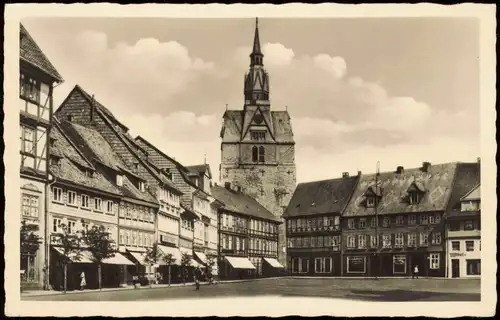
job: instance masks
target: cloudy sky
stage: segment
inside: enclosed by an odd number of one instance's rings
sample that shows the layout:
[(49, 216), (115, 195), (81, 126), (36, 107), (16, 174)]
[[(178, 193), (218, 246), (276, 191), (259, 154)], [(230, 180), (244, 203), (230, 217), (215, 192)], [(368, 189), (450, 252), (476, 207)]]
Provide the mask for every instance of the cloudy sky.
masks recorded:
[[(375, 172), (377, 159), (381, 162), (381, 170), (394, 170), (399, 164), (408, 167), (420, 166), (421, 162), (474, 161), (479, 154), (479, 24), (475, 19), (440, 18), (262, 19), (258, 20), (265, 65), (270, 75), (272, 110), (288, 110), (291, 116), (296, 143), (296, 160), (299, 182), (338, 177), (344, 172)], [(22, 20), (24, 25), (66, 80), (56, 89), (54, 105), (58, 106), (77, 83), (107, 107), (135, 134), (145, 137), (165, 152), (186, 165), (203, 163), (205, 153), (217, 181), (220, 158), (220, 130), (224, 108), (239, 109), (243, 108), (243, 76), (249, 65), (249, 55), (253, 39), (254, 19), (215, 19), (73, 18), (39, 19)]]

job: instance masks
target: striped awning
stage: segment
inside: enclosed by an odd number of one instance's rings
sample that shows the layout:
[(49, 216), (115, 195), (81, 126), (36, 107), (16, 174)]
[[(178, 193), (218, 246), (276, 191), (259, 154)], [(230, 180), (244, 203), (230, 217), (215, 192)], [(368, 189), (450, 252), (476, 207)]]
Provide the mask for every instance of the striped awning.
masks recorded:
[[(79, 252), (79, 254), (73, 253), (69, 255), (71, 262), (76, 263), (93, 263), (92, 256), (90, 252), (84, 250)], [(58, 252), (60, 255), (64, 256), (64, 252), (63, 248), (59, 247), (53, 247), (57, 253)]]
[(130, 251), (129, 252), (136, 261), (141, 265), (148, 265), (145, 262), (145, 254), (140, 252), (136, 252)]
[(225, 258), (233, 268), (238, 269), (250, 269), (255, 270), (256, 268), (250, 261), (249, 259), (242, 257), (234, 257), (226, 256)]
[(263, 258), (269, 265), (275, 268), (281, 269), (279, 268), (284, 268), (284, 266), (275, 259), (273, 258)]
[(195, 251), (194, 252), (195, 256), (204, 264), (208, 263), (207, 262), (207, 258), (205, 254), (201, 252)]
[(121, 254), (122, 253), (117, 252), (113, 257), (105, 259), (102, 261), (104, 264), (121, 265), (135, 265), (135, 263), (134, 263)]

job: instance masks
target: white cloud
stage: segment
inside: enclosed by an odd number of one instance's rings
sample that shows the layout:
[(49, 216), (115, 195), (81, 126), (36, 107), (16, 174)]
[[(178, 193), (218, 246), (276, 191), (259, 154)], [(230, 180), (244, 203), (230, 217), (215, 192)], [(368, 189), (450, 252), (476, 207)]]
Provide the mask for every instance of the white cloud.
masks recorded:
[[(472, 111), (451, 114), (436, 106), (431, 106), (410, 96), (392, 96), (381, 83), (368, 81), (349, 72), (344, 58), (333, 54), (320, 53), (300, 54), (280, 43), (266, 43), (263, 47), (264, 63), (270, 74), (272, 109), (281, 111), (286, 105), (291, 115), (296, 142), (298, 177), (300, 181), (339, 176), (344, 171), (371, 171), (378, 159), (390, 169), (397, 165), (411, 166), (427, 160), (435, 162), (475, 158), (479, 152), (479, 115)], [(219, 135), (222, 115), (227, 102), (230, 109), (241, 109), (243, 101), (243, 76), (249, 65), (250, 47), (239, 47), (216, 63), (194, 55), (178, 41), (160, 41), (154, 38), (144, 38), (132, 43), (112, 43), (104, 33), (86, 31), (80, 34), (56, 37), (34, 35), (66, 80), (56, 91), (55, 104), (59, 105), (75, 84), (79, 84), (113, 112), (135, 134), (140, 134), (166, 152), (185, 164), (202, 163), (205, 153), (216, 177), (220, 160), (220, 144)]]

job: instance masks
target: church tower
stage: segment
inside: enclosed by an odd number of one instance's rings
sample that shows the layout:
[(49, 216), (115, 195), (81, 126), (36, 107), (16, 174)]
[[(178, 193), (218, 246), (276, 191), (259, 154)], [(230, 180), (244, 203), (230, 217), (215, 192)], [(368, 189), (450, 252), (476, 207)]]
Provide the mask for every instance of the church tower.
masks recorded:
[[(253, 197), (274, 215), (280, 218), (289, 202), (296, 186), (295, 147), (290, 116), (286, 110), (278, 111), (271, 111), (269, 75), (264, 67), (264, 56), (261, 50), (258, 23), (256, 19), (253, 47), (250, 57), (250, 67), (244, 78), (244, 100), (243, 109), (237, 110), (226, 110), (223, 116), (221, 151), (220, 178), (221, 183), (229, 182), (235, 188)], [(279, 230), (279, 244), (278, 253), (280, 262), (286, 267), (286, 251), (285, 226), (283, 222)]]

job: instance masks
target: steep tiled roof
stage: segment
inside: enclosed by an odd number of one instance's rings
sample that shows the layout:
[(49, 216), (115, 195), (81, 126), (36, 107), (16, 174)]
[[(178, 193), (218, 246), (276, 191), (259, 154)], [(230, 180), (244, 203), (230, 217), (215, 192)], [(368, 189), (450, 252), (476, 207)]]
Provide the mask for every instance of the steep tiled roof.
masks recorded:
[[(99, 172), (95, 172), (93, 166), (84, 158), (61, 130), (59, 126), (55, 123), (51, 131), (50, 136), (54, 142), (50, 149), (52, 153), (60, 158), (58, 164), (53, 164), (49, 167), (51, 174), (55, 176), (57, 179), (88, 187), (102, 191), (119, 195), (120, 193), (118, 188)], [(85, 173), (86, 170), (93, 172), (92, 176), (90, 176)]]
[(190, 173), (191, 172), (194, 174), (198, 175), (203, 174), (208, 170), (210, 177), (211, 175), (210, 166), (207, 164), (200, 164), (202, 165), (198, 165), (186, 166), (186, 167)]
[(447, 215), (460, 215), (461, 206), (460, 202), (462, 197), (466, 195), (475, 187), (480, 183), (480, 163), (459, 163), (457, 166), (457, 172), (455, 180), (453, 186), (447, 212)]
[(53, 78), (58, 82), (62, 82), (63, 78), (49, 60), (22, 24), (20, 24), (20, 58), (25, 61), (45, 72)]
[[(62, 121), (61, 127), (66, 135), (67, 135), (84, 155), (91, 161), (95, 160), (118, 172), (128, 171), (126, 166), (119, 156), (115, 153), (109, 144), (99, 132), (91, 128), (85, 127), (81, 125), (70, 122)], [(157, 203), (156, 199), (148, 192), (142, 192), (136, 188), (130, 180), (125, 175), (124, 177), (122, 187), (116, 186), (125, 196), (153, 203)]]
[(214, 185), (211, 189), (212, 196), (219, 201), (223, 203), (224, 209), (233, 212), (238, 213), (249, 216), (272, 221), (279, 222), (281, 221), (272, 215), (272, 213), (266, 209), (261, 205), (254, 199), (244, 193), (226, 189), (226, 188), (220, 186)]
[(298, 184), (288, 206), (285, 211), (283, 217), (306, 216), (327, 213), (336, 213), (341, 214), (348, 203), (355, 189), (359, 176), (354, 177), (350, 177), (303, 183)]
[[(393, 172), (386, 172), (380, 173), (377, 180), (381, 189), (382, 196), (378, 201), (377, 214), (407, 213), (414, 212), (445, 211), (448, 205), (455, 176), (455, 172), (457, 167), (456, 163), (431, 165), (425, 173), (421, 168), (410, 169), (406, 169), (400, 174)], [(374, 208), (367, 208), (364, 195), (368, 188), (375, 185), (375, 174), (362, 175), (352, 197), (344, 212), (343, 216), (362, 216), (375, 214)], [(426, 191), (423, 193), (419, 203), (414, 205), (410, 205), (407, 199), (408, 195), (407, 190), (415, 182), (424, 187)]]
[[(221, 137), (223, 142), (239, 142), (243, 129), (243, 117), (244, 111), (234, 110), (229, 110), (225, 112), (223, 119), (223, 127), (221, 131)], [(273, 135), (277, 142), (288, 143), (294, 143), (293, 134), (290, 116), (287, 111), (271, 111), (271, 122)]]
[(481, 198), (480, 185), (478, 185), (473, 189), (466, 195), (460, 200), (464, 201), (469, 201), (480, 200)]

